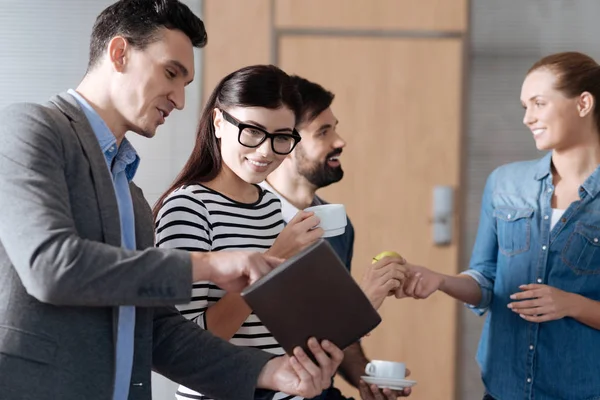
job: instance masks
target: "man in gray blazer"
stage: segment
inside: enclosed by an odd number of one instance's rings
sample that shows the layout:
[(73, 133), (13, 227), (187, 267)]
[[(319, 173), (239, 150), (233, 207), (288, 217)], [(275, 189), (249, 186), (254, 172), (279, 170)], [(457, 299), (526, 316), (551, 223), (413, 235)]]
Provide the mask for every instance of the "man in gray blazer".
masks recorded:
[(0, 112), (0, 399), (47, 400), (150, 400), (151, 369), (187, 386), (218, 399), (250, 399), (271, 393), (258, 388), (311, 397), (327, 387), (343, 356), (341, 350), (329, 342), (311, 339), (308, 344), (319, 364), (314, 364), (300, 348), (292, 356), (275, 357), (256, 349), (237, 347), (219, 339), (183, 318), (171, 305), (189, 302), (193, 281), (210, 280), (227, 290), (238, 291), (273, 268), (279, 261), (257, 253), (239, 252), (198, 253), (154, 248), (152, 213), (139, 188), (131, 181), (140, 158), (124, 136), (128, 130), (151, 138), (172, 110), (184, 107), (184, 88), (194, 77), (193, 47), (202, 47), (207, 42), (203, 24), (187, 7), (176, 0), (121, 0), (101, 12), (93, 29), (88, 70), (77, 90), (58, 95), (45, 105), (17, 104)]

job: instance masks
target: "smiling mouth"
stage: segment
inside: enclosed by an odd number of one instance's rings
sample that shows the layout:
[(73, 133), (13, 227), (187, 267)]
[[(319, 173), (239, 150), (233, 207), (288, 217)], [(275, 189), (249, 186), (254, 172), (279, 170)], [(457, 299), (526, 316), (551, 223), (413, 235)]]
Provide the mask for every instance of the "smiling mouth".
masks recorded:
[(169, 113), (163, 110), (157, 108), (157, 109), (159, 112), (159, 113), (163, 120), (167, 118), (169, 115)]
[(339, 160), (340, 155), (339, 154), (334, 156), (326, 158), (326, 165), (330, 167), (331, 168), (338, 168), (342, 165), (341, 164)]
[(260, 162), (249, 159), (247, 159), (249, 163), (258, 167), (265, 167), (269, 165), (269, 163), (265, 162)]
[(532, 130), (533, 135), (536, 136), (537, 136), (545, 132), (547, 130), (544, 128), (540, 128), (542, 129), (536, 129)]

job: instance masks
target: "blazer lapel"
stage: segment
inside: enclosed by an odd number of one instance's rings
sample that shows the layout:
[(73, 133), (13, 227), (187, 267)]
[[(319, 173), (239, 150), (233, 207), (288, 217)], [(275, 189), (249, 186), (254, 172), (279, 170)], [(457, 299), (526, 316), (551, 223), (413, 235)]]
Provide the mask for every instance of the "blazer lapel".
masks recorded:
[[(71, 125), (80, 143), (84, 153), (89, 162), (93, 182), (99, 207), (104, 239), (104, 243), (120, 247), (121, 243), (120, 218), (116, 196), (110, 172), (107, 167), (106, 160), (91, 126), (76, 100), (73, 96), (65, 92), (54, 97), (49, 101), (71, 121)], [(113, 307), (112, 313), (113, 325), (113, 346), (116, 353), (116, 343), (118, 332), (118, 307)]]
[(150, 206), (145, 198), (141, 189), (132, 182), (129, 184), (134, 211), (135, 229), (136, 241), (137, 249), (140, 250), (155, 246), (154, 245), (154, 225), (152, 213)]
[(60, 93), (49, 101), (68, 117), (71, 122), (72, 127), (80, 142), (83, 150), (89, 162), (102, 222), (102, 226), (105, 243), (115, 246), (121, 246), (121, 238), (119, 214), (117, 201), (111, 176), (106, 164), (106, 161), (96, 137), (85, 115), (81, 109), (75, 98), (67, 93)]

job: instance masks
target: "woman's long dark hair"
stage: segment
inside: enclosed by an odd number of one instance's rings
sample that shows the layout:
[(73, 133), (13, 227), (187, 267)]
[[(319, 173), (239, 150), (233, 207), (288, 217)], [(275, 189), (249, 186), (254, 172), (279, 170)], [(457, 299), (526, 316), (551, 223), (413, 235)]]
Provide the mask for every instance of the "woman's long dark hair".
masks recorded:
[(184, 185), (211, 181), (219, 174), (222, 168), (222, 159), (219, 141), (215, 135), (214, 122), (214, 108), (220, 108), (227, 109), (231, 107), (261, 107), (271, 109), (286, 107), (293, 111), (298, 122), (300, 118), (301, 106), (301, 98), (290, 77), (285, 72), (273, 65), (255, 65), (242, 68), (223, 78), (215, 88), (209, 98), (202, 112), (198, 126), (195, 144), (189, 159), (175, 180), (154, 205), (153, 216), (156, 221), (158, 212), (165, 199), (173, 190)]

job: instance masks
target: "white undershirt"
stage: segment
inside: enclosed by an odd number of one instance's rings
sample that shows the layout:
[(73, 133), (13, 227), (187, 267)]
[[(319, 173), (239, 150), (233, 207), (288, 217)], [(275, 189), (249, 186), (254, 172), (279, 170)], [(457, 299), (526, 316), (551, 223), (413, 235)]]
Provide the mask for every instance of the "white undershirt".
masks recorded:
[(565, 211), (564, 209), (560, 209), (552, 208), (551, 221), (551, 229), (553, 229), (556, 224), (560, 219), (564, 213)]

